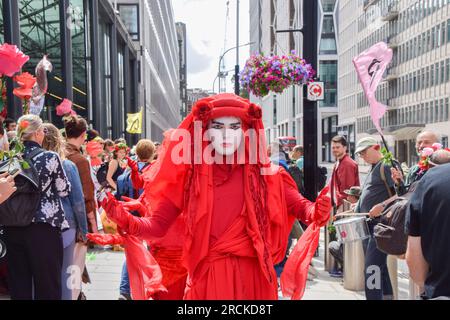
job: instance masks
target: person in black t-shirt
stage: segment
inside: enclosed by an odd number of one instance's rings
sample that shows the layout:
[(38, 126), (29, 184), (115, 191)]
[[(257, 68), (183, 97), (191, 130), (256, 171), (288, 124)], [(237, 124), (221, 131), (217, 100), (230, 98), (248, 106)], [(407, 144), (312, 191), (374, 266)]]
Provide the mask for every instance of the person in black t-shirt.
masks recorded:
[[(406, 255), (406, 259), (409, 267), (411, 278), (424, 290), (422, 296), (425, 299), (431, 299), (443, 297), (450, 297), (450, 195), (448, 191), (448, 186), (450, 182), (450, 164), (444, 164), (429, 170), (420, 182), (408, 206), (405, 228), (408, 235), (408, 247)], [(446, 162), (450, 162), (450, 153), (448, 153)]]

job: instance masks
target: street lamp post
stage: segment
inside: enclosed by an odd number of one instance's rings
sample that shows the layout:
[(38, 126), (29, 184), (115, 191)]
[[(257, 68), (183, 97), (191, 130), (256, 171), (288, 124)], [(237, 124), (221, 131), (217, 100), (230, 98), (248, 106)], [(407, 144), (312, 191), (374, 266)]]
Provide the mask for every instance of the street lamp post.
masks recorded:
[[(254, 44), (256, 42), (251, 42), (244, 44), (240, 45), (230, 48), (223, 53), (220, 57), (218, 67), (218, 73), (213, 83), (213, 91), (214, 93), (215, 86), (215, 82), (219, 77), (219, 82), (220, 82), (220, 78), (222, 75), (221, 68), (221, 64), (224, 57), (227, 53), (235, 49)], [(219, 84), (219, 92), (220, 90), (220, 83)], [(239, 66), (238, 67), (239, 69)]]
[(239, 73), (239, 68), (240, 70), (239, 63), (239, 28), (240, 6), (240, 2), (241, 1), (237, 0), (237, 9), (236, 26), (237, 24), (236, 31), (236, 46), (237, 48), (236, 53), (236, 57), (235, 76), (235, 93), (236, 95), (240, 95)]

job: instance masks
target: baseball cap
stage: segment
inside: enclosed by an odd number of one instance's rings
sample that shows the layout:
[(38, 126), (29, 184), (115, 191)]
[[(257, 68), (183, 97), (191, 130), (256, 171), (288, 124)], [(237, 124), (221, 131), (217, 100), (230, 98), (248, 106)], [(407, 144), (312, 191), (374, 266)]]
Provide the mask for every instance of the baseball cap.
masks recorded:
[(367, 137), (358, 141), (358, 144), (357, 142), (355, 153), (358, 154), (363, 151), (373, 146), (378, 145), (378, 143), (376, 139), (372, 137)]

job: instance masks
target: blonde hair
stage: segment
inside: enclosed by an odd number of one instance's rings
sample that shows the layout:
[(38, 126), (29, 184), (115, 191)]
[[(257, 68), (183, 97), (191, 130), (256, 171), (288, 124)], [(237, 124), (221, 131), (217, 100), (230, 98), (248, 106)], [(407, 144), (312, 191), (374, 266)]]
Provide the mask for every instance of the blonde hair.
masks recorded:
[(60, 131), (57, 127), (50, 123), (46, 123), (42, 126), (47, 129), (47, 132), (45, 136), (43, 141), (42, 146), (46, 150), (55, 152), (62, 158), (60, 159), (65, 159), (65, 152), (64, 141), (62, 135)]
[(30, 115), (25, 115), (19, 118), (17, 128), (17, 134), (20, 138), (23, 141), (27, 141), (32, 140), (32, 136), (40, 129), (43, 124), (42, 118), (38, 117), (40, 116), (28, 114)]

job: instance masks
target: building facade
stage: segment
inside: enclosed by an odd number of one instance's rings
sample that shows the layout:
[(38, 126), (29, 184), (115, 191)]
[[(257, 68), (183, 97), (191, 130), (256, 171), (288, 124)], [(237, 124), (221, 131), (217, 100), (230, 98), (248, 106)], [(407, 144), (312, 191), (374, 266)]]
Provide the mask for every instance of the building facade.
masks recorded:
[(139, 105), (144, 108), (144, 135), (155, 141), (162, 141), (164, 131), (177, 126), (181, 120), (180, 78), (179, 45), (171, 0), (116, 0), (118, 9), (121, 14), (122, 19), (128, 27), (129, 32), (134, 36), (134, 43), (138, 51), (140, 81), (139, 88)]
[(193, 106), (197, 101), (201, 99), (209, 96), (213, 94), (205, 90), (199, 88), (195, 88), (193, 89), (187, 89), (187, 113), (188, 115), (191, 111)]
[[(43, 55), (47, 54), (54, 67), (48, 78), (49, 84), (44, 109), (41, 115), (45, 120), (62, 127), (61, 119), (56, 116), (55, 108), (65, 97), (73, 101), (73, 109), (80, 115), (86, 118), (93, 127), (100, 131), (103, 136), (112, 138), (125, 137), (125, 121), (126, 113), (136, 111), (138, 107), (137, 94), (138, 69), (137, 54), (127, 30), (118, 18), (110, 2), (105, 0), (91, 1), (80, 0), (18, 1), (1, 1), (0, 41), (15, 44), (31, 59), (24, 67), (24, 71), (34, 74), (34, 68)], [(8, 88), (8, 116), (16, 118), (20, 115), (20, 102), (13, 98), (11, 84)]]
[(180, 113), (182, 118), (186, 118), (187, 114), (187, 39), (186, 24), (179, 22), (176, 23), (179, 58), (179, 72), (180, 92), (181, 108)]
[[(318, 145), (320, 146), (318, 154), (318, 162), (332, 161), (329, 142), (333, 135), (337, 134), (337, 57), (338, 11), (337, 0), (318, 0), (319, 4), (318, 19), (319, 23), (318, 50), (318, 78), (325, 83), (325, 100), (319, 103), (318, 122)], [(282, 33), (277, 33), (276, 30), (298, 29), (302, 27), (303, 19), (302, 9), (303, 1), (299, 0), (282, 1), (278, 0), (250, 0), (250, 41), (254, 43), (250, 46), (251, 53), (261, 53), (267, 55), (273, 54), (280, 55), (287, 54), (294, 50), (301, 56), (303, 49), (303, 37), (300, 32)], [(299, 144), (303, 144), (303, 87), (290, 87), (281, 94), (271, 94), (261, 99), (251, 95), (251, 100), (263, 107), (263, 119), (269, 141), (273, 141), (282, 136), (295, 136)]]
[[(45, 1), (31, 0), (1, 0), (0, 5), (2, 14), (0, 18), (0, 43), (6, 42), (18, 45), (24, 53), (30, 56), (30, 61), (25, 65), (24, 70), (34, 74), (34, 68), (43, 55), (47, 53), (54, 67), (53, 72), (49, 74), (49, 87), (42, 116), (46, 120), (61, 126), (61, 119), (56, 116), (55, 108), (63, 98), (68, 98), (74, 102), (74, 110), (89, 121), (90, 125), (99, 131), (103, 137), (115, 138), (126, 137), (133, 144), (140, 136), (126, 134), (126, 115), (144, 109), (143, 136), (160, 142), (164, 131), (177, 125), (181, 119), (180, 112), (179, 49), (171, 1), (155, 0), (124, 1), (102, 0), (51, 0)], [(17, 118), (20, 110), (19, 101), (12, 96), (12, 83), (8, 88), (9, 116)]]
[(356, 140), (368, 135), (375, 134), (375, 130), (370, 118), (368, 103), (363, 93), (351, 60), (363, 51), (380, 41), (386, 42), (394, 51), (394, 57), (377, 92), (377, 99), (388, 106), (388, 110), (382, 121), (382, 126), (390, 147), (400, 161), (410, 165), (418, 161), (415, 149), (415, 138), (420, 131), (430, 129), (440, 134), (444, 145), (448, 145), (448, 137), (450, 133), (449, 103), (450, 83), (450, 0), (340, 0), (340, 15), (347, 18), (340, 21), (339, 84), (339, 130), (353, 136)]

